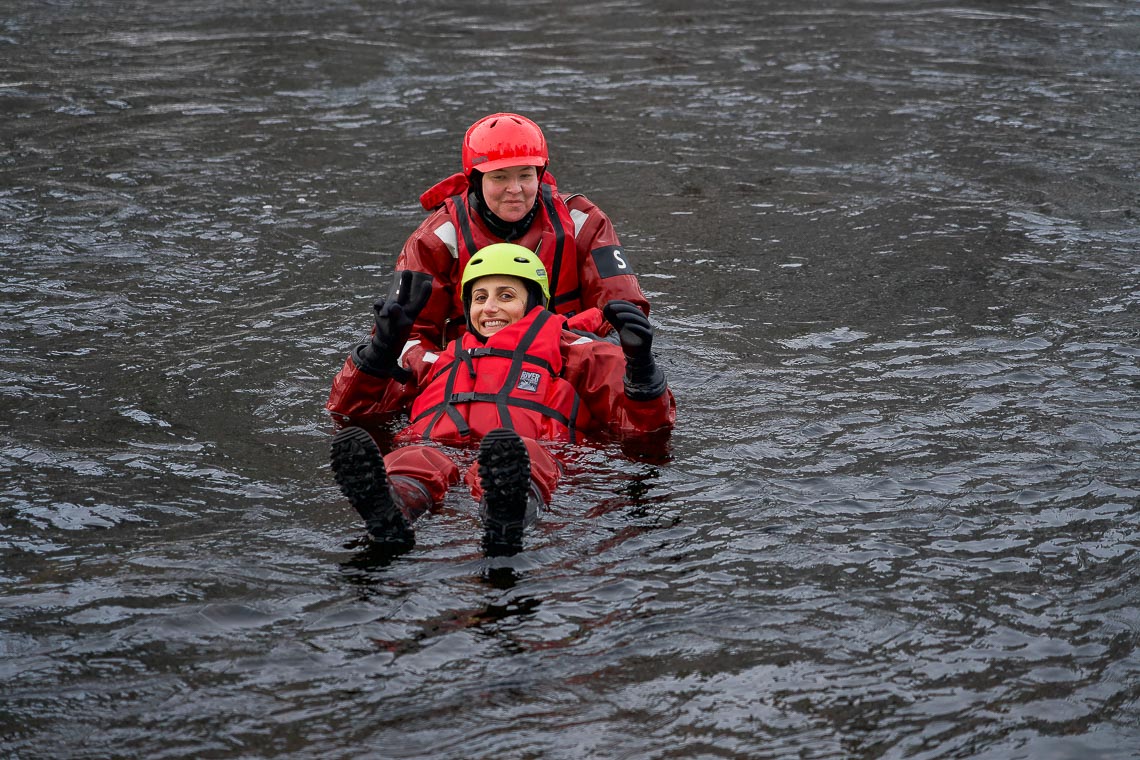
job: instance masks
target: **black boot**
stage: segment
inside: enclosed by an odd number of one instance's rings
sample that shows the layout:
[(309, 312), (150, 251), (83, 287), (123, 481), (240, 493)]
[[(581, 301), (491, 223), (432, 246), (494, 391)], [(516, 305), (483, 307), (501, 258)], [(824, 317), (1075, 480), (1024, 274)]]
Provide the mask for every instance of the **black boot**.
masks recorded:
[(538, 498), (532, 487), (529, 457), (523, 440), (511, 430), (501, 428), (489, 432), (482, 441), (478, 455), (479, 469), (483, 492), (480, 512), (484, 527), (483, 547), (487, 556), (507, 556), (515, 554), (522, 549), (524, 527), (533, 523), (537, 516)]
[(373, 541), (394, 549), (405, 549), (414, 545), (414, 533), (398, 502), (398, 498), (390, 487), (385, 469), (381, 452), (370, 435), (360, 427), (347, 427), (338, 432), (332, 439), (330, 456), (335, 478), (342, 492), (361, 516)]

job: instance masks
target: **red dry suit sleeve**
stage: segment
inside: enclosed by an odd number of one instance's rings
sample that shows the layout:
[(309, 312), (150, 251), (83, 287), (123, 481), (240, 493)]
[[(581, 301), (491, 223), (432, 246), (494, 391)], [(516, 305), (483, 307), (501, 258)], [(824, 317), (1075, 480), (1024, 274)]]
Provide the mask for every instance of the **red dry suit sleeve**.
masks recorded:
[(633, 302), (648, 316), (650, 305), (640, 286), (628, 254), (620, 243), (612, 222), (604, 212), (583, 195), (573, 195), (563, 197), (575, 222), (575, 238), (578, 262), (578, 276), (582, 303), (585, 308), (595, 307), (600, 309), (610, 300), (618, 299)]
[(429, 274), (432, 278), (432, 287), (429, 300), (417, 317), (409, 338), (410, 348), (405, 349), (401, 363), (419, 377), (425, 376), (442, 348), (453, 336), (447, 334), (449, 323), (457, 321), (461, 324), (466, 323), (456, 297), (459, 285), (459, 265), (447, 245), (435, 232), (449, 224), (449, 217), (446, 210), (440, 209), (429, 215), (405, 242), (395, 264), (396, 272), (407, 270)]
[(571, 317), (567, 318), (566, 328), (571, 330), (599, 334), (604, 326), (608, 329), (613, 329), (608, 327), (601, 310), (598, 308), (589, 308)]
[(575, 388), (593, 418), (602, 423), (608, 432), (620, 434), (646, 433), (674, 427), (676, 418), (676, 402), (669, 388), (654, 400), (631, 401), (624, 392), (625, 358), (620, 347), (606, 341), (568, 337), (562, 348), (565, 363), (563, 375)]
[(417, 393), (419, 385), (414, 378), (404, 385), (390, 378), (378, 377), (360, 370), (350, 355), (334, 379), (326, 407), (331, 414), (344, 416), (360, 422), (406, 410)]

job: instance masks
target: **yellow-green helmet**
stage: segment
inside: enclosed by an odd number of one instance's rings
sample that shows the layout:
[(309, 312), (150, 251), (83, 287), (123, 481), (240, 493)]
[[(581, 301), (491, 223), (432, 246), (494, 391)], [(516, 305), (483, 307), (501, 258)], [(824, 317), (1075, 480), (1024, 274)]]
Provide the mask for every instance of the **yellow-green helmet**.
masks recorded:
[(496, 243), (485, 247), (473, 254), (462, 272), (461, 289), (465, 306), (469, 305), (471, 284), (474, 280), (489, 275), (504, 275), (516, 277), (523, 280), (532, 292), (531, 283), (536, 284), (539, 293), (535, 293), (539, 305), (546, 306), (550, 298), (548, 277), (545, 267), (535, 254), (527, 248), (513, 243)]

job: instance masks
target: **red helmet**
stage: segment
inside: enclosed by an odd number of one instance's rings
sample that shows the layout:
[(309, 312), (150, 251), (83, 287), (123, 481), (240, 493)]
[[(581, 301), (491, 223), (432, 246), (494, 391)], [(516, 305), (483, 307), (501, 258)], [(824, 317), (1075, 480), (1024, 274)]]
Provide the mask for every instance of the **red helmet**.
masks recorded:
[(483, 173), (510, 166), (527, 166), (545, 167), (548, 162), (548, 149), (543, 133), (536, 123), (526, 118), (512, 113), (497, 113), (482, 118), (470, 127), (465, 134), (462, 149), (463, 174), (468, 175), (476, 168)]

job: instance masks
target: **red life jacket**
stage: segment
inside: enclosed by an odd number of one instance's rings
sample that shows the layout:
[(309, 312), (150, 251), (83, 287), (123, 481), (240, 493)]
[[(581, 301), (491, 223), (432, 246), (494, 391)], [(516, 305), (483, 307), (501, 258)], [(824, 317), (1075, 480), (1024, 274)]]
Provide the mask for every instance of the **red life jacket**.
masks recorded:
[[(574, 222), (569, 209), (559, 193), (553, 176), (547, 171), (539, 188), (539, 209), (530, 227), (541, 229), (542, 235), (535, 252), (547, 269), (551, 299), (548, 308), (557, 314), (572, 315), (582, 311)], [(458, 271), (462, 272), (471, 256), (485, 246), (503, 241), (490, 234), (482, 224), (471, 223), (472, 211), (468, 203), (467, 195), (470, 186), (465, 175), (456, 174), (440, 182), (421, 195), (421, 204), (429, 210), (444, 205), (457, 232), (456, 239)]]
[(484, 344), (469, 332), (451, 343), (437, 362), (431, 380), (414, 402), (410, 414), (413, 433), (424, 440), (459, 441), (480, 438), (493, 429), (507, 427), (526, 437), (545, 440), (574, 440), (576, 429), (590, 426), (590, 417), (573, 386), (560, 375), (563, 363), (561, 344), (564, 319), (544, 309), (535, 309), (521, 320), (490, 336)]

